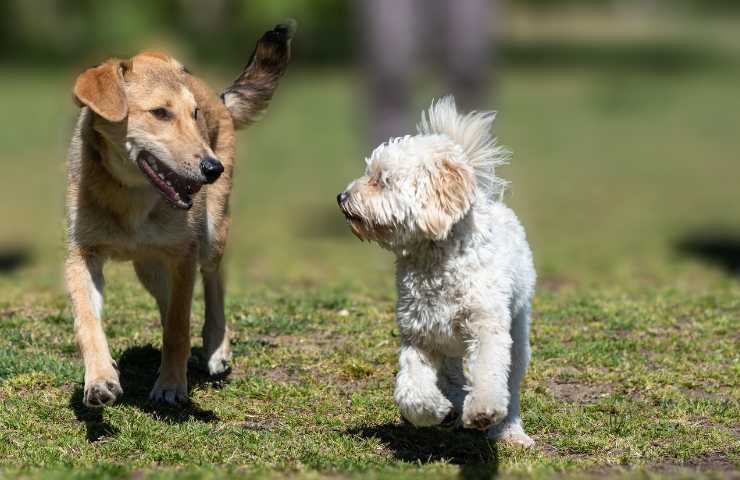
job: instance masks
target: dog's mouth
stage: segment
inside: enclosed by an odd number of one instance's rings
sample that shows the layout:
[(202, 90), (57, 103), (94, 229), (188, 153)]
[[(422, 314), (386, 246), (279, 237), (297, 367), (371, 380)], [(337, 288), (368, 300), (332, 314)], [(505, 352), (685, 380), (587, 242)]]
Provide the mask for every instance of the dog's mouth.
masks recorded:
[(364, 226), (366, 222), (362, 218), (353, 214), (348, 210), (344, 204), (340, 204), (340, 208), (344, 216), (346, 221), (350, 228), (352, 232), (356, 237), (362, 241), (366, 240), (365, 239), (363, 234), (365, 230)]
[(345, 218), (352, 232), (359, 240), (364, 241), (365, 239), (365, 234), (364, 221), (358, 217), (353, 216), (351, 215), (345, 214)]
[(193, 206), (192, 196), (200, 190), (202, 186), (201, 183), (184, 178), (160, 161), (153, 155), (146, 151), (142, 151), (137, 158), (137, 164), (142, 172), (145, 174), (154, 187), (158, 189), (165, 199), (174, 207), (187, 210)]

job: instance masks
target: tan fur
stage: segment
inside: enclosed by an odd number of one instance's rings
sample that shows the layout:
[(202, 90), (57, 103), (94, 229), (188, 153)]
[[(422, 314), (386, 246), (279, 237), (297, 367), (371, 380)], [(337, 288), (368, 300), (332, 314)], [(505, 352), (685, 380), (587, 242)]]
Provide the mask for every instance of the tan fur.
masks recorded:
[[(229, 224), (228, 201), (232, 185), (234, 162), (234, 116), (203, 82), (190, 74), (175, 59), (157, 52), (144, 52), (128, 60), (111, 60), (80, 75), (74, 87), (75, 98), (82, 108), (71, 143), (68, 160), (68, 253), (64, 276), (74, 309), (76, 337), (85, 363), (85, 404), (94, 408), (112, 403), (122, 394), (117, 372), (106, 341), (101, 318), (104, 262), (108, 259), (132, 260), (138, 277), (157, 301), (164, 330), (160, 374), (152, 392), (152, 399), (174, 403), (187, 397), (187, 363), (190, 352), (190, 312), (196, 268), (200, 264), (206, 296), (206, 319), (203, 333), (205, 357), (211, 374), (226, 372), (230, 351), (224, 313), (224, 291), (220, 263), (225, 247)], [(192, 195), (192, 208), (175, 209), (141, 171), (132, 152), (148, 151), (181, 178), (203, 187)], [(205, 184), (199, 161), (206, 157), (215, 158), (224, 166), (223, 172), (213, 184)], [(160, 106), (172, 114), (165, 122), (152, 113)], [(278, 82), (272, 78), (268, 85), (259, 85), (272, 93)]]
[(442, 235), (468, 211), (473, 200), (475, 188), (475, 180), (471, 171), (463, 166), (452, 162), (444, 158), (437, 173), (433, 179), (432, 198), (431, 204), (424, 209), (421, 225), (432, 237), (438, 237)]
[(125, 95), (122, 86), (122, 72), (127, 66), (121, 62), (110, 61), (100, 66), (89, 69), (78, 77), (74, 89), (74, 95), (79, 105), (87, 105), (99, 115), (112, 122), (120, 122), (127, 116), (127, 105)]

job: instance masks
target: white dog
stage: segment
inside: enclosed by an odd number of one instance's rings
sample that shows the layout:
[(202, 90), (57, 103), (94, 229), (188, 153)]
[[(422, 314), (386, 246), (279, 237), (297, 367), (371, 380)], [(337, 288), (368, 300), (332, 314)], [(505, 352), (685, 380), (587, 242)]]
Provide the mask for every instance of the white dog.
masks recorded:
[(396, 379), (395, 399), (404, 418), (416, 426), (433, 426), (461, 418), (464, 427), (487, 430), (490, 437), (529, 447), (535, 442), (524, 432), (519, 413), (519, 389), (529, 361), (529, 316), (536, 275), (525, 233), (514, 213), (501, 202), (505, 184), (493, 171), (506, 160), (506, 151), (496, 146), (491, 130), (495, 115), (491, 113), (458, 114), (452, 96), (433, 103), (427, 115), (423, 114), (417, 135), (393, 139), (375, 149), (366, 163), (366, 172), (336, 198), (355, 236), (370, 240), (395, 253), (397, 260), (397, 320), (401, 334), (400, 369)]

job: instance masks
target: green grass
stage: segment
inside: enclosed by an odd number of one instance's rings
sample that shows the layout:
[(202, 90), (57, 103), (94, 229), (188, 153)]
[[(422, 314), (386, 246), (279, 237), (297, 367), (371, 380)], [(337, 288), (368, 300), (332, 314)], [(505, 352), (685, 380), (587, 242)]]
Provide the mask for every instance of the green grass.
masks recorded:
[[(0, 194), (0, 254), (20, 266), (0, 272), (0, 471), (9, 476), (64, 478), (139, 476), (213, 478), (226, 475), (406, 477), (410, 475), (470, 478), (498, 473), (526, 477), (591, 475), (639, 478), (680, 473), (688, 477), (728, 477), (737, 472), (740, 455), (740, 405), (739, 376), (740, 277), (729, 264), (740, 248), (739, 72), (731, 68), (659, 73), (628, 69), (604, 72), (580, 68), (527, 69), (508, 70), (500, 81), (498, 135), (515, 153), (511, 164), (500, 172), (513, 183), (507, 198), (527, 227), (540, 275), (532, 328), (533, 360), (523, 390), (523, 419), (538, 446), (526, 452), (490, 443), (476, 433), (404, 427), (392, 400), (398, 333), (393, 316), (393, 258), (376, 247), (357, 242), (346, 229), (333, 201), (337, 191), (361, 171), (363, 112), (354, 88), (359, 78), (341, 71), (290, 71), (265, 121), (240, 137), (228, 271), (228, 315), (234, 329), (234, 370), (226, 379), (207, 379), (192, 365), (190, 405), (180, 409), (158, 407), (145, 400), (156, 375), (161, 337), (156, 310), (126, 265), (109, 265), (105, 320), (112, 350), (120, 366), (125, 394), (120, 404), (97, 413), (81, 406), (82, 369), (73, 338), (71, 312), (60, 284), (63, 243), (64, 152), (75, 112), (70, 98), (71, 74), (9, 69), (0, 79), (3, 188)], [(194, 308), (194, 335), (202, 324), (202, 296)], [(428, 85), (418, 94), (420, 107), (438, 92)], [(724, 255), (712, 257), (711, 240), (725, 248)]]

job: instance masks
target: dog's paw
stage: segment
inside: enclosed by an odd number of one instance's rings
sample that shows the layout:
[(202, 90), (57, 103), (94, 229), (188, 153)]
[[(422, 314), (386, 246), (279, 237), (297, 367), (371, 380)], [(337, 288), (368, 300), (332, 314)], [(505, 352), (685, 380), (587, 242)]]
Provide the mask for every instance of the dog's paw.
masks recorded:
[(155, 384), (149, 396), (150, 400), (156, 402), (165, 403), (173, 405), (183, 402), (187, 400), (187, 382), (182, 382), (168, 381), (163, 379), (162, 375), (160, 375)]
[(210, 354), (206, 354), (205, 357), (208, 374), (211, 376), (219, 376), (228, 373), (230, 370), (231, 353), (225, 348), (220, 348)]
[(489, 438), (514, 446), (525, 448), (529, 448), (535, 445), (535, 441), (525, 433), (520, 423), (516, 422), (513, 422), (491, 429), (488, 434)]
[(508, 409), (508, 405), (493, 401), (489, 397), (479, 396), (474, 393), (476, 392), (471, 392), (465, 399), (463, 407), (462, 421), (465, 428), (481, 430), (485, 430), (499, 423), (506, 417)]
[(415, 426), (420, 427), (436, 426), (442, 424), (453, 410), (453, 404), (443, 395), (438, 390), (434, 391), (413, 390), (406, 388), (397, 388), (395, 394), (395, 399), (400, 411), (402, 417)]
[(90, 408), (99, 408), (113, 404), (116, 400), (122, 396), (123, 392), (117, 376), (113, 376), (106, 378), (98, 378), (85, 383), (83, 399), (83, 404)]
[(452, 408), (452, 404), (448, 402), (448, 405), (432, 405), (417, 403), (405, 403), (399, 404), (400, 413), (408, 422), (417, 427), (425, 427), (441, 425), (444, 422)]

